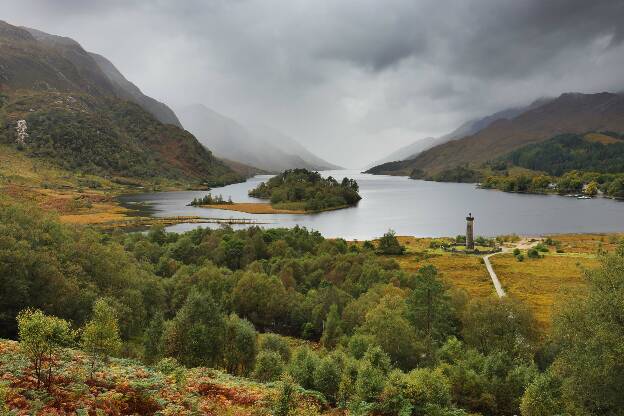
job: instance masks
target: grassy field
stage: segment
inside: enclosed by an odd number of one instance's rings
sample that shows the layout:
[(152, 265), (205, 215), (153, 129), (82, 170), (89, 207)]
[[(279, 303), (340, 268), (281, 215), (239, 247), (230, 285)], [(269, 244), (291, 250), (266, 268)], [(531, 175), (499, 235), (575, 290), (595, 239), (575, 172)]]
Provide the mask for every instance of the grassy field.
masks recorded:
[[(597, 267), (599, 263), (598, 251), (613, 252), (622, 235), (614, 234), (567, 234), (550, 236), (562, 253), (557, 253), (554, 245), (538, 259), (528, 259), (524, 250), (525, 259), (521, 263), (510, 253), (491, 256), (492, 264), (507, 294), (523, 301), (532, 309), (541, 328), (545, 329), (550, 327), (554, 305), (558, 302), (563, 302), (569, 294), (582, 292), (585, 287), (583, 276), (584, 270)], [(440, 239), (405, 237), (399, 237), (399, 241), (407, 248), (406, 255), (394, 257), (405, 271), (415, 272), (422, 266), (429, 264), (435, 266), (441, 274), (442, 279), (450, 285), (464, 290), (472, 297), (483, 297), (495, 294), (493, 285), (480, 256), (457, 253), (448, 253), (438, 249), (429, 248), (432, 241), (440, 241)]]

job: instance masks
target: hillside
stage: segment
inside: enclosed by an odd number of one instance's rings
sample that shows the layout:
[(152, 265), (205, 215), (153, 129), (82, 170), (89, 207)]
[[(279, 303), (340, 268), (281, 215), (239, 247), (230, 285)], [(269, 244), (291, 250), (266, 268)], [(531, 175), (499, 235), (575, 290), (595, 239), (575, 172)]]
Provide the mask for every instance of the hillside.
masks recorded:
[(246, 126), (228, 117), (222, 115), (200, 104), (196, 104), (177, 110), (183, 125), (218, 156), (230, 160), (235, 160), (266, 171), (275, 172), (293, 168), (304, 168), (314, 170), (324, 170), (339, 168), (313, 154), (295, 140), (268, 127), (262, 126)]
[(592, 131), (624, 131), (624, 95), (605, 92), (594, 94), (566, 93), (555, 99), (531, 109), (511, 119), (499, 119), (484, 129), (473, 135), (435, 147), (422, 153), (412, 160), (401, 165), (401, 171), (396, 174), (408, 174), (415, 170), (433, 174), (461, 165), (478, 165), (506, 154), (527, 144), (542, 142), (561, 133), (575, 133), (579, 134)]
[[(30, 157), (43, 158), (53, 161), (65, 169), (104, 176), (134, 177), (155, 180), (160, 177), (187, 183), (204, 184), (217, 184), (240, 180), (240, 176), (211, 154), (189, 133), (171, 124), (163, 124), (142, 107), (119, 96), (119, 91), (99, 67), (94, 58), (73, 40), (32, 31), (36, 36), (24, 29), (0, 21), (0, 143), (15, 145)], [(18, 141), (18, 120), (25, 120), (25, 137)]]
[(510, 153), (501, 159), (511, 164), (532, 170), (545, 172), (551, 175), (559, 176), (567, 172), (574, 170), (604, 173), (624, 173), (624, 136), (614, 133), (599, 134), (594, 132), (586, 135), (570, 134), (560, 135), (546, 141), (539, 143), (527, 145)]
[(410, 163), (385, 165), (390, 162), (403, 161), (410, 160), (415, 158), (424, 151), (451, 141), (475, 134), (500, 119), (511, 119), (528, 110), (544, 104), (551, 99), (543, 98), (533, 102), (530, 105), (506, 109), (484, 117), (468, 121), (464, 123), (451, 132), (442, 136), (436, 138), (430, 137), (416, 141), (395, 151), (389, 155), (371, 165), (369, 169), (370, 173), (385, 172), (392, 174), (393, 171), (400, 168)]

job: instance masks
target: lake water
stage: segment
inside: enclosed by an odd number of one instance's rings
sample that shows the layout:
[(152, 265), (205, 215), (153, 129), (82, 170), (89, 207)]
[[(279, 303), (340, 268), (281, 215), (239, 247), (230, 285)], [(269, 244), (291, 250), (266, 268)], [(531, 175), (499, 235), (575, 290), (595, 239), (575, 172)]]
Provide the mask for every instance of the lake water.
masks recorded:
[[(454, 236), (465, 232), (465, 217), (470, 211), (475, 218), (475, 234), (486, 236), (509, 234), (536, 235), (554, 233), (572, 233), (624, 231), (624, 202), (601, 198), (587, 200), (551, 195), (534, 195), (505, 193), (500, 191), (478, 189), (472, 184), (441, 183), (413, 180), (403, 177), (364, 175), (356, 171), (322, 171), (323, 176), (332, 175), (340, 180), (345, 176), (356, 179), (359, 185), (362, 199), (356, 207), (341, 210), (305, 215), (270, 214), (251, 214), (186, 206), (193, 198), (205, 195), (207, 191), (187, 191), (137, 194), (119, 197), (121, 203), (128, 207), (141, 207), (144, 213), (146, 209), (154, 216), (198, 216), (214, 218), (250, 218), (264, 223), (263, 227), (291, 227), (299, 225), (320, 231), (324, 236), (363, 240), (379, 237), (389, 229), (395, 230), (398, 235), (431, 236)], [(256, 202), (260, 201), (247, 195), (247, 191), (271, 176), (257, 176), (243, 183), (212, 189), (212, 195), (222, 194), (224, 198), (230, 197), (236, 202)], [(215, 224), (179, 224), (168, 228), (169, 231), (184, 231), (200, 226), (219, 226)]]

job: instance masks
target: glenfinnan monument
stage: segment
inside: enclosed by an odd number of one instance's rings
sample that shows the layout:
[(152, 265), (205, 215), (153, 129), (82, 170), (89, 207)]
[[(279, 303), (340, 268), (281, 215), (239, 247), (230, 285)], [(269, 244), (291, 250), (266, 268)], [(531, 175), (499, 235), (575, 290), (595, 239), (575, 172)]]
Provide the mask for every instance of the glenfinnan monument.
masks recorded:
[(469, 214), (466, 218), (467, 223), (466, 236), (466, 250), (474, 250), (475, 246), (474, 241), (474, 236), (473, 232), (474, 228), (473, 229), (474, 218), (470, 212)]

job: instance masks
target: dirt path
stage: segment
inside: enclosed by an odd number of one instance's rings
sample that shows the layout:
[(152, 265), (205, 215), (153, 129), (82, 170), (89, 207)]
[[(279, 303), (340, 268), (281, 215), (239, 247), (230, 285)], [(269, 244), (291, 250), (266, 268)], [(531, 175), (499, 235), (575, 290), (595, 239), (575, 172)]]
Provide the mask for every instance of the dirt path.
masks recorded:
[(517, 248), (523, 250), (527, 250), (532, 247), (539, 243), (542, 239), (527, 239), (529, 238), (521, 240), (512, 247), (503, 247), (501, 252), (489, 254), (483, 257), (484, 263), (493, 283), (494, 287), (499, 298), (506, 296), (506, 294), (494, 269), (490, 261), (490, 257), (500, 254), (504, 253), (508, 253), (512, 251)]

